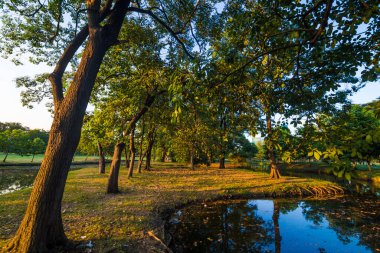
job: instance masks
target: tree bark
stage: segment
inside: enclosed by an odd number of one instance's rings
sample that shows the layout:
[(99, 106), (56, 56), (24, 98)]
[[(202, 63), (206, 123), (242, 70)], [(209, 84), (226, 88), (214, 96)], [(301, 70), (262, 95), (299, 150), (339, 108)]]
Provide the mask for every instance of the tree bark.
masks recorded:
[(225, 157), (223, 156), (221, 156), (219, 160), (219, 169), (225, 169)]
[(281, 178), (281, 177), (277, 164), (274, 149), (272, 138), (272, 134), (273, 134), (270, 115), (269, 112), (266, 117), (267, 128), (268, 136), (268, 141), (269, 145), (267, 146), (268, 150), (268, 154), (270, 162), (270, 178), (275, 179), (277, 179)]
[(100, 142), (98, 142), (98, 146), (99, 158), (99, 172), (100, 174), (104, 174), (105, 172), (105, 158), (103, 148)]
[(130, 153), (129, 151), (126, 147), (124, 150), (125, 160), (125, 166), (128, 170), (129, 169), (130, 159), (130, 155), (129, 157)]
[(155, 141), (152, 141), (148, 143), (148, 145), (146, 155), (146, 159), (145, 170), (151, 170), (151, 154), (154, 142)]
[(130, 135), (130, 149), (131, 155), (129, 168), (128, 177), (129, 178), (133, 176), (133, 169), (135, 160), (136, 152), (134, 141), (135, 129), (135, 127), (134, 127), (131, 132)]
[(145, 156), (145, 152), (143, 155), (143, 143), (144, 139), (145, 127), (143, 120), (142, 122), (142, 126), (141, 137), (139, 147), (139, 154), (138, 169), (138, 173), (141, 173), (142, 163)]
[(162, 151), (161, 162), (165, 162), (165, 160), (167, 152), (167, 148), (164, 146), (162, 149)]
[(113, 157), (109, 176), (107, 189), (107, 193), (117, 193), (119, 192), (118, 185), (118, 178), (121, 161), (122, 152), (125, 147), (125, 143), (122, 142), (115, 145)]
[(152, 150), (155, 140), (155, 127), (148, 132), (148, 145), (146, 153), (146, 159), (145, 170), (148, 170), (148, 172), (151, 168), (151, 156)]
[(34, 153), (32, 157), (31, 163), (33, 163), (35, 155)]
[(65, 185), (69, 169), (76, 149), (78, 145), (85, 112), (95, 80), (105, 53), (116, 40), (126, 13), (129, 2), (117, 1), (114, 7), (116, 11), (111, 14), (108, 29), (101, 29), (97, 27), (88, 26), (89, 37), (83, 52), (81, 60), (72, 82), (63, 98), (62, 76), (67, 65), (87, 37), (86, 32), (78, 42), (74, 39), (72, 43), (78, 43), (77, 45), (70, 44), (57, 64), (50, 80), (53, 88), (54, 106), (55, 111), (45, 155), (35, 180), (26, 211), (22, 221), (13, 239), (2, 249), (6, 252), (17, 252), (38, 253), (50, 252), (54, 246), (67, 244), (67, 239), (63, 227), (61, 213), (61, 204)]

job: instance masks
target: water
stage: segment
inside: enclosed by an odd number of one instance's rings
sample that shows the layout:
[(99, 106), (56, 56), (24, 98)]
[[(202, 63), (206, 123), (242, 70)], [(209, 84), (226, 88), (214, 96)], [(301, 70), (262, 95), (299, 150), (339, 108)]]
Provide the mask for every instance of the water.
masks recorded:
[[(0, 168), (0, 195), (9, 193), (29, 187), (31, 187), (37, 174), (39, 166), (33, 166), (27, 167), (23, 166), (17, 167), (19, 166), (4, 166)], [(93, 163), (88, 165), (72, 165), (70, 170), (83, 168), (88, 167), (97, 167)]]
[(347, 197), (333, 200), (247, 200), (220, 202), (191, 206), (180, 211), (173, 215), (167, 225), (167, 231), (171, 234), (172, 239), (169, 245), (175, 252), (293, 252), (301, 253), (342, 252), (358, 253), (363, 252), (380, 252), (380, 204), (377, 198)]

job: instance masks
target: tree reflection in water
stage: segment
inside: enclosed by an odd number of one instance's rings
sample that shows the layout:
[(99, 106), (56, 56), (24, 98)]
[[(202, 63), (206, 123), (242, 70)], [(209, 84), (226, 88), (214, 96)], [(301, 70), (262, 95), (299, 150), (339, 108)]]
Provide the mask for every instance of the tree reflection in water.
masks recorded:
[(170, 245), (175, 252), (316, 252), (375, 252), (379, 249), (380, 231), (379, 201), (375, 198), (359, 198), (350, 197), (334, 200), (306, 200), (302, 201), (292, 200), (258, 200), (217, 202), (207, 205), (198, 205), (185, 208), (178, 217), (179, 223), (170, 225), (168, 230), (172, 235), (173, 239)]

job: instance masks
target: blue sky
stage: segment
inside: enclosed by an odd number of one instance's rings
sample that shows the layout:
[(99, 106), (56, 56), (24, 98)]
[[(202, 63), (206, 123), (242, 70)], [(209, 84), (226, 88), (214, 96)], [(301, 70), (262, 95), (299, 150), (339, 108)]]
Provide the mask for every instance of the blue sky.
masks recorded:
[[(36, 105), (32, 110), (22, 106), (20, 99), (20, 94), (21, 90), (15, 87), (15, 79), (20, 76), (33, 76), (39, 73), (51, 72), (52, 68), (45, 65), (34, 65), (27, 63), (21, 66), (16, 66), (8, 60), (2, 59), (0, 57), (0, 84), (2, 88), (0, 94), (0, 122), (19, 122), (31, 128), (39, 128), (49, 130), (52, 120), (51, 114), (48, 112), (44, 102), (40, 105)], [(379, 97), (380, 97), (380, 82), (370, 83), (351, 98), (354, 103), (360, 104), (369, 102)]]

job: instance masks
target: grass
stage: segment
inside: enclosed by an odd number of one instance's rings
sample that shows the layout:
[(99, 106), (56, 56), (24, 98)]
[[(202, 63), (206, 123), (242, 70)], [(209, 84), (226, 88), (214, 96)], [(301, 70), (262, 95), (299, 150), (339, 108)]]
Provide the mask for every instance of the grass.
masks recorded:
[[(31, 163), (32, 157), (32, 155), (23, 156), (11, 153), (9, 153), (7, 158), (5, 164), (14, 163)], [(74, 162), (94, 161), (97, 161), (99, 157), (95, 156), (91, 156), (77, 155), (74, 158)], [(41, 163), (44, 155), (42, 154), (36, 154), (33, 163), (39, 164), (37, 163)], [(0, 162), (1, 164), (5, 156), (5, 153), (0, 152)]]
[[(310, 189), (336, 187), (335, 183), (313, 179), (304, 179), (293, 177), (284, 177), (278, 180), (267, 179), (269, 174), (242, 169), (230, 168), (222, 170), (214, 168), (200, 168), (193, 171), (187, 168), (171, 163), (156, 165), (152, 171), (134, 175), (133, 179), (127, 179), (127, 171), (122, 167), (119, 184), (121, 193), (114, 195), (106, 195), (107, 174), (99, 175), (96, 168), (87, 168), (71, 171), (67, 181), (62, 208), (65, 231), (70, 240), (82, 242), (91, 240), (95, 245), (95, 252), (106, 252), (110, 250), (114, 252), (139, 252), (150, 240), (147, 232), (162, 225), (162, 214), (168, 210), (172, 210), (185, 204), (239, 196), (261, 197), (298, 195), (302, 192), (307, 195)], [(4, 244), (15, 232), (23, 215), (31, 189), (30, 188), (0, 196), (0, 249)]]
[[(360, 180), (366, 180), (372, 181), (375, 183), (380, 183), (380, 164), (374, 164), (372, 167), (372, 171), (369, 171), (367, 165), (359, 164), (357, 166), (357, 173), (359, 177)], [(286, 168), (287, 170), (291, 170), (303, 172), (325, 172), (323, 171), (329, 167), (325, 164), (320, 162), (316, 163), (295, 163), (291, 165), (287, 165)]]

